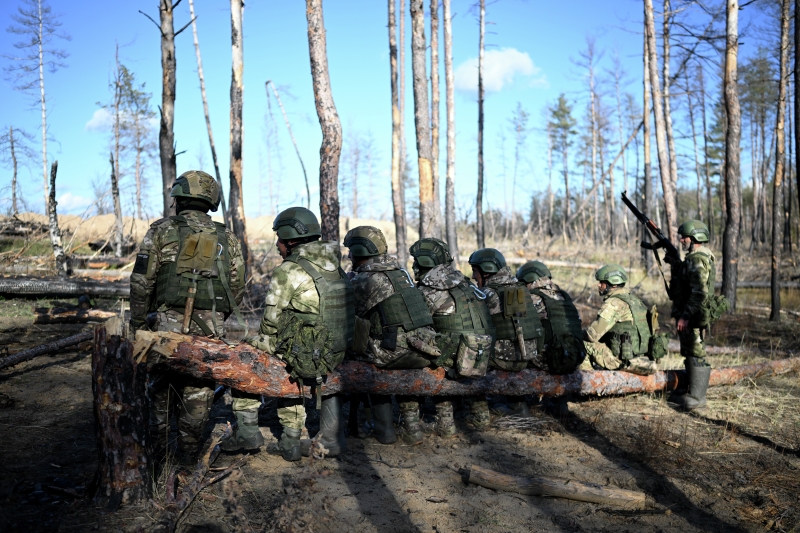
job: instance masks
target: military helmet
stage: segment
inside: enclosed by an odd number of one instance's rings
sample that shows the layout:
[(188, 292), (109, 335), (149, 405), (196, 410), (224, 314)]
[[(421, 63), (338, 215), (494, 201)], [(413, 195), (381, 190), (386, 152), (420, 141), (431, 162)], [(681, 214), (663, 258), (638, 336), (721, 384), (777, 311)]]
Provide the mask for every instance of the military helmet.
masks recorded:
[(414, 257), (418, 265), (424, 268), (432, 268), (439, 265), (451, 262), (452, 260), (447, 243), (439, 239), (433, 238), (423, 238), (412, 245), (409, 250), (410, 254)]
[(343, 244), (350, 249), (350, 252), (353, 257), (369, 257), (381, 255), (387, 253), (387, 246), (385, 238), (380, 229), (372, 226), (359, 226), (348, 231), (344, 238)]
[(478, 267), (485, 273), (495, 273), (507, 265), (504, 257), (498, 250), (491, 248), (483, 248), (472, 253), (468, 261), (470, 265)]
[(308, 237), (321, 236), (321, 227), (316, 216), (308, 209), (301, 207), (290, 207), (278, 214), (273, 223), (272, 229), (277, 233), (278, 237), (284, 240), (300, 239)]
[(600, 268), (595, 275), (596, 280), (606, 282), (611, 285), (620, 285), (625, 284), (628, 280), (627, 274), (624, 268), (618, 264), (609, 264)]
[(181, 197), (199, 199), (208, 202), (211, 206), (211, 211), (217, 211), (220, 201), (220, 193), (219, 186), (215, 179), (207, 173), (199, 170), (190, 170), (182, 174), (178, 177), (173, 185), (170, 196), (177, 198)]
[(688, 236), (693, 238), (696, 241), (700, 243), (707, 243), (709, 240), (709, 231), (707, 225), (703, 222), (699, 220), (691, 220), (683, 223), (678, 229), (678, 234), (684, 237)]
[(536, 260), (532, 260), (527, 262), (518, 269), (516, 273), (517, 279), (526, 283), (531, 283), (543, 277), (551, 278), (552, 274), (546, 265), (540, 261)]

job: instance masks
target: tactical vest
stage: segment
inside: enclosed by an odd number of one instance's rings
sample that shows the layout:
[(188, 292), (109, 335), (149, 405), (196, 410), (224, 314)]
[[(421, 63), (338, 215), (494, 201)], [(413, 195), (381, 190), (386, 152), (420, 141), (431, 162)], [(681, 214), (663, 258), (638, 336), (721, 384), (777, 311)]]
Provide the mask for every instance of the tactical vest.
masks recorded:
[[(496, 329), (496, 340), (517, 340), (516, 321), (522, 326), (523, 340), (531, 340), (544, 337), (544, 331), (541, 320), (524, 284), (518, 283), (507, 285), (495, 285), (491, 284), (487, 285), (496, 291), (500, 299), (502, 312), (492, 315), (492, 321)], [(524, 310), (514, 315), (507, 311), (512, 307), (512, 302), (508, 301), (507, 290), (515, 293), (519, 287), (523, 289), (525, 295), (524, 302)]]
[(394, 292), (391, 296), (379, 303), (372, 309), (380, 315), (381, 324), (384, 328), (391, 327), (402, 327), (406, 332), (433, 324), (433, 318), (422, 294), (414, 285), (409, 276), (404, 270), (399, 269), (381, 272), (391, 281)]
[(580, 339), (582, 338), (582, 330), (581, 319), (578, 311), (568, 294), (562, 290), (558, 291), (565, 300), (559, 300), (549, 296), (539, 288), (529, 290), (531, 293), (537, 295), (542, 299), (548, 314), (548, 318), (541, 321), (544, 328), (545, 338), (545, 343), (549, 345), (554, 337), (559, 337), (570, 335)]
[(687, 272), (687, 259), (695, 255), (702, 257), (708, 262), (709, 275), (706, 287), (708, 296), (713, 296), (715, 291), (715, 279), (716, 273), (715, 262), (713, 256), (701, 251), (696, 251), (687, 255), (687, 256), (681, 264), (679, 279), (672, 282), (670, 287), (671, 291), (671, 295), (676, 308), (682, 310), (688, 301), (691, 295), (691, 286), (690, 288)]
[(236, 306), (229, 286), (231, 261), (228, 246), (225, 225), (214, 221), (216, 229), (216, 244), (213, 250), (213, 267), (210, 277), (198, 277), (193, 282), (192, 277), (178, 273), (178, 262), (188, 237), (194, 233), (184, 216), (177, 215), (169, 217), (178, 227), (178, 255), (175, 262), (166, 263), (159, 268), (156, 279), (155, 304), (149, 311), (155, 311), (161, 304), (184, 313), (189, 288), (196, 282), (197, 291), (195, 297), (194, 310), (212, 310), (229, 314)]
[[(609, 297), (616, 298), (626, 303), (630, 308), (633, 318), (633, 322), (616, 322), (604, 337), (608, 339), (608, 344), (613, 354), (618, 357), (628, 355), (623, 353), (624, 347), (622, 342), (623, 336), (630, 336), (630, 348), (632, 356), (647, 354), (651, 335), (647, 309), (643, 302), (637, 297), (631, 294), (619, 293)], [(629, 357), (620, 357), (625, 360)]]
[(478, 289), (465, 280), (460, 283), (455, 287), (448, 290), (456, 305), (456, 313), (448, 315), (433, 315), (433, 325), (437, 333), (448, 334), (473, 333), (495, 336), (495, 330), (489, 310), (484, 301), (485, 297)]

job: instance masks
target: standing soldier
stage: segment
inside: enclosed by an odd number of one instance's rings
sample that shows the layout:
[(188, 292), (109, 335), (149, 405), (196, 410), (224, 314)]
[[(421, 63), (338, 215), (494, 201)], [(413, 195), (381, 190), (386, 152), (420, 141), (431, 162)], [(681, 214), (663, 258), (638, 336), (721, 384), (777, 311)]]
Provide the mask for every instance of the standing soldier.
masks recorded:
[[(158, 220), (151, 225), (142, 242), (131, 277), (131, 329), (135, 331), (144, 328), (216, 338), (224, 337), (224, 321), (231, 312), (239, 313), (238, 307), (244, 295), (244, 266), (239, 243), (232, 232), (228, 231), (223, 224), (213, 222), (207, 211), (217, 211), (220, 199), (218, 184), (209, 174), (201, 171), (187, 171), (177, 178), (170, 195), (175, 198), (177, 215)], [(185, 376), (162, 372), (156, 366), (151, 392), (150, 426), (159, 450), (166, 450), (170, 411), (178, 408), (179, 449), (187, 455), (197, 444), (210, 413), (214, 384)], [(249, 449), (257, 448), (264, 442), (258, 427), (258, 410), (260, 399), (237, 392), (233, 407), (238, 423), (236, 433), (225, 444), (238, 443)]]
[[(340, 266), (340, 248), (337, 242), (321, 240), (321, 227), (315, 215), (307, 209), (300, 207), (291, 207), (280, 213), (272, 225), (278, 237), (277, 247), (284, 262), (274, 270), (258, 335), (245, 340), (251, 345), (283, 359), (287, 365), (287, 369), (295, 380), (315, 379), (317, 406), (321, 409), (320, 430), (317, 441), (328, 450), (327, 455), (336, 457), (346, 449), (346, 443), (341, 415), (341, 398), (335, 395), (322, 398), (320, 392), (324, 377), (344, 359), (346, 349), (352, 343), (354, 327), (354, 297), (352, 285)], [(304, 398), (281, 398), (277, 414), (284, 430), (276, 452), (288, 461), (297, 461), (310, 450), (310, 441), (299, 441), (306, 419)]]
[[(440, 337), (437, 342), (442, 354), (435, 365), (447, 368), (449, 376), (479, 376), (485, 374), (492, 349), (495, 331), (490, 314), (485, 302), (486, 295), (471, 283), (467, 277), (456, 268), (446, 243), (436, 238), (424, 238), (413, 244), (409, 251), (414, 258), (413, 267), (415, 278), (433, 317), (434, 328)], [(437, 397), (437, 422), (440, 434), (454, 435), (452, 399), (445, 397)], [(477, 429), (485, 429), (490, 423), (488, 407), (485, 401), (471, 403), (471, 414), (467, 421)]]
[(706, 393), (710, 376), (711, 367), (705, 360), (706, 353), (704, 343), (705, 332), (711, 321), (709, 302), (714, 304), (715, 257), (710, 249), (703, 245), (709, 241), (707, 226), (702, 221), (692, 220), (682, 224), (678, 229), (682, 250), (687, 254), (682, 262), (672, 261), (672, 277), (669, 294), (673, 302), (671, 316), (677, 320), (677, 329), (680, 342), (680, 352), (683, 357), (688, 379), (688, 390), (683, 394), (674, 394), (669, 397), (668, 401), (688, 410), (704, 407), (706, 403)]
[(595, 320), (584, 332), (584, 342), (588, 359), (581, 365), (582, 369), (590, 370), (594, 367), (609, 370), (621, 370), (640, 375), (650, 375), (656, 371), (656, 364), (648, 358), (651, 333), (651, 328), (647, 309), (644, 303), (625, 286), (628, 278), (623, 266), (610, 264), (602, 267), (596, 272), (595, 277), (598, 282), (598, 290), (604, 301)]
[[(436, 334), (432, 327), (433, 319), (422, 294), (415, 286), (408, 272), (401, 268), (395, 257), (387, 255), (386, 241), (381, 231), (373, 226), (359, 226), (349, 231), (344, 238), (344, 246), (349, 248), (349, 256), (353, 264), (354, 275), (351, 280), (354, 289), (356, 321), (353, 350), (357, 357), (368, 361), (383, 369), (412, 369), (429, 367), (441, 354), (435, 343)], [(372, 412), (374, 423), (373, 433), (379, 442), (389, 444), (397, 440), (393, 422), (391, 396), (371, 394)], [(418, 402), (413, 398), (398, 396), (398, 402), (401, 406), (403, 430), (401, 437), (406, 444), (418, 444), (422, 442)], [(438, 433), (449, 433), (453, 427), (451, 418), (448, 425), (436, 423)]]
[[(537, 311), (533, 304), (526, 286), (514, 277), (503, 256), (498, 250), (491, 248), (484, 248), (473, 252), (468, 261), (472, 268), (474, 278), (479, 286), (486, 294), (486, 300), (496, 331), (493, 354), (490, 360), (491, 367), (501, 370), (516, 372), (526, 368), (529, 364), (542, 369), (546, 368), (543, 351), (544, 330)], [(508, 396), (506, 409), (500, 406), (499, 411), (518, 416), (527, 417), (531, 414), (524, 396)]]

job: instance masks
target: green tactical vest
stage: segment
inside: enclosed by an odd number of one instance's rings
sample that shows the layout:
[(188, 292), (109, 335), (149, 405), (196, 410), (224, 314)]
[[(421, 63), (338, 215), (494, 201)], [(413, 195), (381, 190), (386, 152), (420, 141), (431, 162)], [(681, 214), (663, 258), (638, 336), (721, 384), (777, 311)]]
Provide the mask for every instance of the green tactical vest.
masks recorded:
[(631, 294), (620, 293), (609, 296), (623, 301), (630, 307), (634, 322), (616, 322), (601, 341), (608, 345), (615, 356), (625, 359), (629, 357), (622, 357), (624, 348), (620, 341), (624, 333), (630, 335), (631, 341), (631, 354), (635, 356), (647, 354), (649, 349), (649, 343), (651, 335), (647, 308), (639, 298)]
[(495, 330), (489, 310), (484, 300), (485, 296), (475, 287), (465, 280), (455, 287), (448, 290), (456, 305), (456, 313), (448, 315), (433, 315), (433, 325), (437, 333), (453, 335), (457, 336), (462, 333), (483, 334), (495, 336)]
[[(225, 285), (230, 278), (230, 258), (224, 224), (214, 222), (217, 236), (217, 256), (211, 278), (200, 278), (196, 281), (197, 289), (194, 306), (194, 310), (213, 310), (229, 314), (233, 309), (236, 303), (228, 298), (228, 291)], [(154, 307), (148, 310), (153, 312), (162, 305), (184, 312), (188, 290), (193, 284), (191, 278), (177, 273), (177, 256), (176, 261), (163, 264), (157, 274)], [(188, 236), (194, 233), (186, 220), (183, 216), (177, 215), (169, 218), (178, 225), (178, 247), (180, 252)], [(224, 272), (219, 272), (220, 264)]]
[(580, 339), (582, 338), (582, 329), (581, 318), (577, 309), (568, 294), (562, 290), (558, 290), (565, 300), (559, 300), (552, 298), (539, 288), (536, 288), (529, 291), (542, 299), (548, 314), (548, 319), (542, 320), (545, 336), (545, 343), (550, 344), (554, 337), (559, 337), (570, 335)]
[(415, 286), (405, 270), (391, 270), (383, 272), (389, 279), (395, 292), (385, 300), (379, 303), (373, 308), (374, 312), (379, 313), (382, 327), (401, 327), (407, 332), (426, 326), (435, 324), (422, 293)]
[(515, 325), (515, 319), (518, 320), (522, 328), (523, 336), (524, 340), (531, 340), (544, 337), (544, 329), (535, 307), (532, 301), (528, 295), (528, 290), (523, 283), (518, 283), (507, 285), (494, 285), (489, 282), (488, 286), (494, 289), (500, 298), (501, 308), (506, 309), (506, 289), (514, 289), (523, 288), (526, 295), (525, 300), (525, 311), (522, 316), (516, 317), (508, 316), (503, 312), (492, 315), (492, 320), (496, 330), (496, 336), (495, 340), (509, 340), (516, 341), (517, 337), (517, 333)]

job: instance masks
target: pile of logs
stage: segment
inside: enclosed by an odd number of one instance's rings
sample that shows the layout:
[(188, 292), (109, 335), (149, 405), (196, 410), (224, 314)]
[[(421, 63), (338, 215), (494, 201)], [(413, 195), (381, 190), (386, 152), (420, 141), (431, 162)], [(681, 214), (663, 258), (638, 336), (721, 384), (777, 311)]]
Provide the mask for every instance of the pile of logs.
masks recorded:
[(8, 241), (22, 238), (27, 239), (33, 236), (38, 236), (43, 237), (49, 230), (49, 226), (45, 224), (34, 222), (26, 222), (15, 216), (0, 218), (0, 239)]

